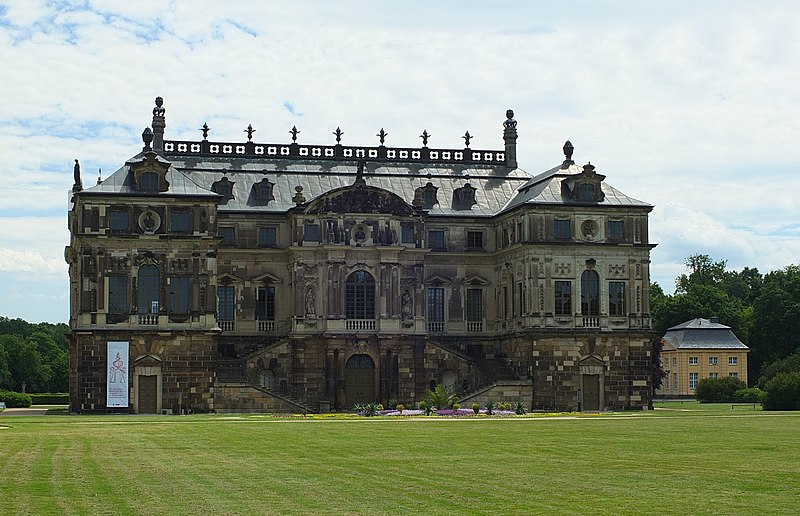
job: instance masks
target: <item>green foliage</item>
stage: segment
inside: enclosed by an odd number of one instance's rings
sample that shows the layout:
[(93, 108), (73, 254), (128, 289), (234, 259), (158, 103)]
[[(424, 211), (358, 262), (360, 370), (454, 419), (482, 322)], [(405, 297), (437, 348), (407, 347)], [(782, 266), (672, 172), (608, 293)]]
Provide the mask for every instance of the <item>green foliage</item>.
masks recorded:
[(374, 402), (368, 402), (370, 403), (355, 404), (354, 408), (356, 412), (367, 417), (378, 415), (379, 411), (383, 410), (383, 406), (381, 404)]
[(4, 402), (8, 408), (27, 408), (31, 406), (32, 402), (31, 396), (25, 393), (4, 390), (0, 390), (0, 401)]
[(487, 414), (489, 415), (493, 415), (495, 409), (495, 405), (493, 401), (489, 400), (486, 404)]
[(800, 371), (800, 349), (793, 354), (781, 359), (776, 360), (762, 367), (761, 372), (757, 385), (763, 389), (768, 381), (781, 373), (796, 372)]
[(458, 403), (453, 403), (452, 405), (452, 409), (455, 411), (459, 410), (461, 407), (462, 406)]
[(480, 405), (477, 403), (473, 403), (472, 405), (472, 409), (476, 415), (480, 412)]
[(391, 410), (395, 410), (398, 404), (398, 403), (397, 399), (391, 398), (393, 399), (389, 399), (387, 404), (387, 408)]
[(426, 415), (431, 415), (433, 411), (433, 407), (431, 407), (425, 400), (421, 400), (418, 405), (420, 410)]
[(69, 393), (34, 393), (30, 395), (33, 405), (65, 405), (69, 404)]
[(757, 403), (761, 404), (766, 394), (765, 392), (758, 388), (746, 388), (738, 390), (734, 393), (734, 402), (741, 403)]
[(696, 399), (702, 403), (726, 403), (735, 401), (735, 393), (742, 389), (746, 389), (747, 385), (743, 381), (738, 378), (732, 377), (724, 377), (722, 378), (705, 378), (699, 381), (695, 393)]
[(400, 403), (396, 404), (395, 409), (396, 410), (402, 413), (405, 408), (403, 404), (398, 404)]
[(430, 389), (424, 394), (423, 398), (431, 408), (434, 408), (438, 410), (450, 409), (455, 400), (457, 399), (455, 394), (447, 387), (442, 384), (437, 384), (434, 389)]
[(19, 319), (13, 320), (0, 316), (0, 388), (22, 391), (24, 384), (26, 392), (63, 392), (67, 390), (69, 374), (68, 344), (65, 336), (69, 331), (68, 325), (60, 324), (55, 325), (48, 323), (31, 324)]
[(793, 372), (791, 373), (780, 373), (766, 383), (765, 387), (766, 393), (763, 404), (764, 410), (800, 410), (800, 372)]
[(515, 405), (514, 410), (516, 414), (521, 415), (525, 414), (527, 412), (525, 404), (521, 401), (518, 401)]

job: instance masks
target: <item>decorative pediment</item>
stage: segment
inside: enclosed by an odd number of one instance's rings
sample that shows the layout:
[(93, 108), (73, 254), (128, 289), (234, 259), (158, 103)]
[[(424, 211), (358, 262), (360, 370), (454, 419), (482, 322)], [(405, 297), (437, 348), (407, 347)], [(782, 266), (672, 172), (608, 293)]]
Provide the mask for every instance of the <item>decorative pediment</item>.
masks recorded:
[(583, 171), (579, 174), (566, 178), (562, 180), (562, 195), (571, 200), (577, 202), (602, 202), (605, 196), (602, 190), (602, 182), (606, 176), (596, 173), (594, 166), (589, 163), (583, 166)]
[(305, 208), (304, 213), (309, 214), (336, 213), (377, 213), (397, 215), (414, 215), (414, 208), (406, 203), (402, 198), (391, 192), (375, 187), (363, 185), (357, 185), (337, 189), (327, 193), (314, 200)]
[(463, 278), (462, 284), (469, 286), (488, 286), (490, 283), (490, 281), (480, 276), (473, 275)]
[(136, 190), (143, 193), (155, 193), (167, 191), (169, 188), (169, 183), (166, 179), (166, 173), (170, 167), (169, 163), (158, 159), (158, 155), (154, 151), (149, 151), (144, 154), (142, 160), (130, 163), (130, 168), (132, 176), (132, 187)]
[(223, 273), (218, 276), (218, 284), (244, 283), (242, 279), (236, 276), (229, 273)]
[(133, 362), (136, 366), (140, 367), (149, 366), (162, 366), (163, 361), (160, 357), (151, 353), (140, 355), (135, 357)]
[(282, 282), (282, 279), (276, 276), (269, 273), (265, 273), (260, 275), (253, 278), (253, 282), (257, 283), (272, 284), (277, 284)]
[(452, 280), (439, 275), (434, 274), (430, 276), (425, 280), (423, 282), (425, 285), (434, 286), (450, 285), (452, 282)]

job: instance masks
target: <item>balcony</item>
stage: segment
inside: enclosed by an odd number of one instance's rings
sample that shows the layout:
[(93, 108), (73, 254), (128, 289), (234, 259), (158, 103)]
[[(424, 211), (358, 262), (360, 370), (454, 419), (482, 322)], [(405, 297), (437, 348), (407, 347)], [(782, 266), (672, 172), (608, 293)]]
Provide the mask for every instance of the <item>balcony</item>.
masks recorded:
[(600, 317), (596, 316), (582, 316), (582, 326), (585, 328), (600, 328)]
[(138, 324), (141, 325), (155, 326), (158, 325), (159, 319), (158, 314), (138, 314)]
[(429, 334), (430, 333), (445, 333), (445, 322), (441, 321), (429, 321), (427, 324)]
[(369, 331), (376, 330), (377, 326), (377, 323), (375, 319), (345, 319), (345, 329), (353, 331), (361, 331), (365, 330)]
[(274, 333), (276, 330), (276, 321), (272, 320), (257, 320), (257, 328), (258, 332), (265, 333)]
[(466, 321), (466, 331), (469, 333), (482, 333), (484, 330), (484, 321)]
[(235, 321), (233, 320), (218, 320), (217, 322), (219, 326), (222, 331), (234, 331), (235, 329)]

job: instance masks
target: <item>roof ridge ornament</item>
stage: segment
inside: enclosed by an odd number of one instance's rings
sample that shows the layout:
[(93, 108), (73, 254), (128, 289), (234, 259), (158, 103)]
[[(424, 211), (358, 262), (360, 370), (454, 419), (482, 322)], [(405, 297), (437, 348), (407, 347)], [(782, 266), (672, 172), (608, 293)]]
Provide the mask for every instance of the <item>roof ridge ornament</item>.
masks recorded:
[(468, 148), (469, 148), (470, 144), (470, 142), (474, 137), (470, 135), (469, 131), (467, 130), (462, 138), (463, 139), (465, 140), (465, 147)]
[(296, 128), (296, 125), (293, 125), (292, 129), (288, 132), (292, 135), (292, 140), (293, 144), (296, 144), (298, 135), (301, 131)]
[(247, 128), (242, 132), (248, 133), (247, 134), (248, 138), (248, 142), (251, 142), (252, 140), (253, 133), (257, 131), (252, 127), (252, 124), (248, 124)]
[(208, 136), (208, 134), (211, 128), (208, 126), (206, 122), (204, 122), (203, 126), (198, 130), (202, 131), (203, 135), (203, 140), (207, 140)]
[(336, 130), (332, 133), (336, 136), (336, 143), (337, 145), (341, 145), (341, 137), (343, 136), (344, 132), (337, 126)]
[(73, 169), (74, 175), (74, 183), (72, 189), (73, 192), (77, 192), (82, 190), (82, 185), (80, 165), (79, 160), (75, 158), (74, 171)]
[(384, 131), (384, 128), (381, 128), (379, 133), (375, 135), (379, 137), (379, 139), (381, 146), (384, 146), (386, 135), (387, 137), (389, 133)]
[(357, 186), (362, 187), (366, 186), (366, 182), (363, 176), (366, 160), (360, 159), (358, 162), (357, 167), (356, 178), (352, 186)]
[(428, 134), (426, 129), (424, 129), (422, 134), (418, 137), (422, 138), (423, 143), (423, 147), (427, 147), (428, 140), (431, 135), (429, 133)]
[(503, 137), (505, 145), (505, 150), (506, 166), (513, 169), (518, 167), (517, 156), (516, 158), (517, 122), (514, 118), (514, 111), (511, 109), (507, 109), (506, 114), (507, 119), (503, 123), (504, 128)]
[(567, 166), (575, 164), (574, 160), (572, 158), (574, 150), (573, 145), (568, 139), (563, 146), (562, 150), (565, 156), (565, 159), (563, 163), (563, 168), (567, 168)]
[(164, 148), (164, 134), (166, 125), (165, 118), (165, 109), (163, 106), (163, 98), (159, 96), (155, 98), (155, 107), (153, 108), (152, 131), (152, 148), (157, 152), (163, 152)]
[(154, 139), (153, 132), (150, 127), (146, 127), (142, 134), (142, 139), (144, 143), (143, 151), (151, 151), (152, 149), (151, 145)]

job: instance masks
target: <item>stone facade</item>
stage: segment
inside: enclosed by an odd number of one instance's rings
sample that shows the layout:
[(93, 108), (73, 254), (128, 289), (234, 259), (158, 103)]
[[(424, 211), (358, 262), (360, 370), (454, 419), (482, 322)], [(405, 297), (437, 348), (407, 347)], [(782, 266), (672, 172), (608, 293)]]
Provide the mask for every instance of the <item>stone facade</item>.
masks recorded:
[(652, 207), (609, 186), (592, 165), (576, 166), (569, 141), (562, 164), (533, 177), (516, 165), (516, 122), (511, 111), (503, 123), (503, 150), (444, 149), (404, 148), (379, 147), (345, 147), (338, 130), (336, 145), (300, 145), (294, 129), (290, 145), (253, 143), (217, 143), (207, 140), (188, 142), (164, 139), (165, 113), (159, 98), (142, 151), (104, 181), (84, 190), (77, 170), (69, 217), (71, 240), (65, 256), (70, 266), (72, 347), (70, 392), (73, 411), (105, 410), (107, 341), (129, 342), (130, 412), (341, 410), (363, 401), (396, 401), (412, 407), (428, 387), (444, 382), (464, 400), (497, 395), (493, 401), (521, 401), (533, 409), (640, 408), (650, 403), (650, 356), (648, 215)]

